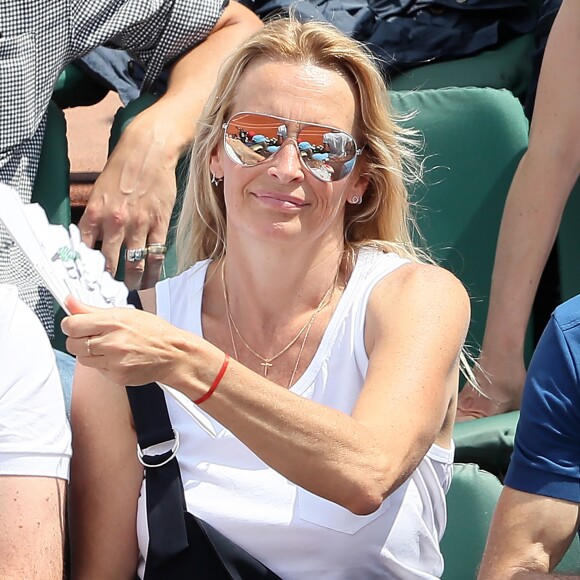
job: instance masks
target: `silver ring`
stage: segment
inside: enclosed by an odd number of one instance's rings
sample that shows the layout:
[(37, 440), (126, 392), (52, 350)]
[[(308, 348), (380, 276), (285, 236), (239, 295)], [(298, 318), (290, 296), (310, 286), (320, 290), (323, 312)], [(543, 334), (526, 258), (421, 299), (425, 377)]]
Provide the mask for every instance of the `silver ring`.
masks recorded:
[(144, 248), (126, 249), (125, 254), (125, 260), (128, 262), (138, 262), (143, 260), (146, 256), (148, 252), (148, 247), (142, 247)]
[(91, 337), (88, 337), (86, 341), (86, 345), (87, 355), (90, 357), (92, 357), (91, 344)]
[(152, 243), (147, 245), (146, 250), (148, 254), (161, 255), (165, 255), (167, 252), (167, 246), (163, 243)]

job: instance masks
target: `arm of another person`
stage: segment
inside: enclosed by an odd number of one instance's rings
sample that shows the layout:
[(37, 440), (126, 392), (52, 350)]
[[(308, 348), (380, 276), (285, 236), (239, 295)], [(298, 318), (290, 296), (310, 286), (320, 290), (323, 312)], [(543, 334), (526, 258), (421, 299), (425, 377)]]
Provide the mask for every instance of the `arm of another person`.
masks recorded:
[(482, 565), (478, 580), (532, 580), (570, 578), (580, 579), (580, 576), (559, 575), (550, 573), (561, 559), (570, 545), (580, 523), (580, 512), (578, 503), (520, 491), (506, 486), (503, 490), (495, 511)]
[[(370, 514), (411, 474), (432, 444), (450, 445), (458, 377), (458, 359), (468, 326), (469, 304), (466, 292), (457, 279), (444, 269), (423, 265), (406, 265), (392, 273), (373, 290), (367, 312), (365, 334), (369, 365), (363, 389), (351, 416), (296, 395), (232, 360), (216, 391), (201, 406), (268, 464), (296, 484), (357, 514)], [(68, 335), (67, 348), (80, 356), (81, 362), (99, 369), (113, 384), (142, 384), (154, 379), (177, 388), (194, 401), (207, 391), (223, 363), (224, 353), (214, 346), (145, 312), (113, 309), (71, 316), (64, 321), (63, 328)], [(86, 340), (90, 335), (93, 357), (86, 357)], [(79, 312), (78, 304), (70, 302), (72, 312)], [(340, 389), (341, 376), (332, 379)], [(107, 446), (92, 445), (97, 450)]]
[(557, 310), (556, 314), (568, 311), (561, 323), (553, 316), (544, 332), (531, 362), (526, 383), (512, 460), (505, 481), (506, 487), (503, 491), (494, 515), (480, 575), (481, 580), (499, 580), (544, 578), (553, 570), (567, 550), (580, 523), (580, 479), (577, 474), (580, 463), (580, 439), (579, 390), (577, 372), (579, 355), (577, 346), (580, 333), (580, 297), (576, 297)]
[(43, 328), (33, 312), (17, 299), (16, 289), (6, 292), (7, 286), (0, 286), (0, 578), (8, 580), (62, 580), (65, 527), (65, 494), (70, 454), (70, 433), (65, 414), (64, 398), (53, 354)]
[(50, 477), (8, 475), (0, 477), (0, 579), (5, 580), (62, 580), (63, 574), (64, 521), (66, 481)]
[(489, 380), (481, 373), (476, 374), (484, 392), (498, 401), (499, 405), (480, 397), (469, 388), (464, 389), (459, 400), (458, 416), (478, 416), (503, 412), (519, 407), (525, 374), (523, 354), (525, 333), (539, 280), (557, 233), (564, 207), (580, 172), (580, 115), (577, 100), (580, 89), (580, 69), (577, 62), (580, 51), (580, 3), (574, 0), (564, 0), (549, 36), (539, 79), (535, 108), (531, 126), (529, 146), (518, 167), (507, 198), (500, 230), (495, 261), (486, 329), (479, 361), (485, 372), (490, 376)]
[[(107, 269), (114, 273), (117, 269), (120, 249), (123, 243), (129, 248), (140, 248), (152, 243), (165, 243), (176, 194), (175, 168), (178, 162), (190, 146), (194, 136), (197, 120), (214, 85), (219, 67), (225, 58), (246, 38), (261, 26), (260, 20), (244, 6), (232, 1), (206, 39), (179, 59), (172, 68), (166, 93), (155, 103), (135, 117), (124, 131), (94, 187), (80, 224), (83, 240), (93, 247), (97, 240), (102, 239), (102, 249), (107, 261)], [(149, 287), (159, 279), (163, 255), (153, 254), (144, 262), (126, 263), (125, 281), (130, 288)]]

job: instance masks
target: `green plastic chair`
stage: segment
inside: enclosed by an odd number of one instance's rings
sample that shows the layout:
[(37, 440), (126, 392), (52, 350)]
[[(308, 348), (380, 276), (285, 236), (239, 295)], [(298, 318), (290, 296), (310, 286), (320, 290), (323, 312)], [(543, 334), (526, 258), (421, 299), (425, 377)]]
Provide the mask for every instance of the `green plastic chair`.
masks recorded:
[[(66, 135), (66, 125), (64, 114), (56, 104), (51, 102), (48, 108), (46, 129), (38, 169), (33, 188), (32, 201), (40, 204), (44, 209), (50, 223), (68, 226), (70, 224), (71, 216), (69, 192), (69, 181), (70, 167)], [(52, 341), (52, 346), (63, 351), (66, 338), (60, 330), (60, 321), (65, 314), (55, 301), (54, 305), (55, 315), (55, 335)]]
[[(466, 286), (471, 297), (472, 315), (468, 338), (471, 349), (477, 352), (484, 334), (497, 238), (506, 196), (518, 163), (528, 144), (528, 124), (519, 101), (507, 90), (466, 87), (392, 93), (393, 105), (401, 113), (414, 115), (406, 123), (420, 131), (424, 140), (425, 180), (413, 192), (418, 224), (426, 246), (440, 264), (454, 272)], [(513, 434), (518, 415), (509, 413), (489, 421), (477, 420), (456, 428), (457, 455), (464, 461), (480, 463), (500, 477), (506, 471), (513, 441)], [(526, 344), (526, 358), (530, 358), (532, 350), (532, 335), (529, 329)]]
[(578, 180), (570, 196), (563, 215), (557, 238), (558, 261), (559, 269), (560, 293), (560, 302), (563, 302), (580, 293), (580, 265), (578, 257), (580, 254), (580, 236), (578, 232), (578, 225), (580, 217), (580, 180)]
[(461, 463), (476, 463), (483, 469), (493, 474), (503, 481), (513, 450), (515, 433), (519, 416), (519, 410), (506, 414), (483, 418), (468, 422), (458, 423), (454, 426), (453, 437), (456, 446), (455, 461)]
[(73, 61), (64, 68), (58, 78), (53, 90), (52, 100), (62, 109), (70, 107), (83, 106), (90, 106), (102, 100), (108, 93), (109, 89), (78, 66)]
[(472, 86), (486, 88), (508, 89), (523, 102), (530, 81), (532, 69), (532, 54), (534, 47), (534, 39), (532, 34), (527, 34), (519, 37), (499, 48), (479, 54), (475, 56), (423, 65), (398, 74), (392, 77), (388, 83), (391, 90), (402, 91), (432, 89), (450, 87), (467, 87)]
[(573, 538), (572, 544), (571, 545), (558, 565), (555, 569), (555, 572), (562, 574), (578, 574), (580, 571), (580, 539), (577, 533), (576, 533)]
[(55, 103), (51, 101), (48, 108), (46, 129), (38, 169), (33, 188), (32, 201), (41, 204), (45, 211), (50, 222), (57, 224), (69, 225), (71, 220), (69, 193), (69, 177), (70, 167), (66, 135), (66, 121), (63, 113)]
[[(526, 95), (532, 72), (532, 55), (535, 44), (533, 32), (518, 37), (496, 48), (482, 52), (476, 55), (440, 62), (426, 64), (395, 75), (388, 81), (391, 90), (400, 91), (419, 90), (452, 87), (467, 87), (472, 86), (484, 88), (508, 89), (523, 102)], [(542, 0), (526, 0), (536, 14), (539, 15)]]
[(493, 513), (502, 489), (502, 484), (495, 476), (481, 469), (475, 464), (458, 464), (454, 465), (453, 480), (447, 496), (448, 521), (441, 545), (444, 561), (443, 580), (474, 580), (481, 562)]
[[(441, 545), (445, 564), (442, 580), (475, 580), (482, 559), (493, 514), (502, 489), (500, 481), (493, 475), (473, 464), (455, 463), (454, 474), (451, 486), (447, 496), (448, 521)], [(557, 567), (556, 572), (563, 574), (578, 573), (580, 569), (580, 542), (576, 533), (570, 547)]]
[[(440, 263), (455, 273), (468, 288), (472, 301), (472, 319), (469, 335), (471, 342), (476, 346), (481, 344), (484, 332), (497, 238), (505, 201), (516, 167), (528, 144), (528, 124), (519, 101), (507, 90), (468, 87), (427, 90), (404, 93), (392, 92), (393, 104), (398, 111), (414, 116), (405, 123), (420, 131), (424, 140), (425, 180), (413, 192), (419, 229), (425, 239), (426, 246)], [(531, 355), (531, 338), (527, 346), (527, 355)]]
[[(164, 262), (164, 268), (162, 273), (162, 277), (169, 277), (177, 273), (177, 262), (175, 244), (175, 231), (181, 207), (182, 199), (187, 179), (187, 159), (183, 158), (178, 164), (176, 169), (177, 187), (177, 198), (172, 215), (170, 223), (167, 241), (168, 250)], [(159, 97), (149, 94), (144, 94), (137, 99), (133, 101), (126, 106), (119, 109), (115, 116), (111, 130), (111, 134), (109, 142), (109, 155), (116, 145), (123, 131), (130, 122), (141, 112), (153, 104)], [(116, 277), (123, 280), (124, 275), (123, 266), (125, 262), (121, 260), (119, 270)]]

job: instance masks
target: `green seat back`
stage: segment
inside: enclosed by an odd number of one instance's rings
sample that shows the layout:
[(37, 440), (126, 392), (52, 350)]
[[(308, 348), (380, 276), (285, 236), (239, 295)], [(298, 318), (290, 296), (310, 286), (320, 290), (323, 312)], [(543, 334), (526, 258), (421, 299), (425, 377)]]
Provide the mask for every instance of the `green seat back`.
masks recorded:
[[(40, 204), (44, 209), (50, 222), (54, 224), (61, 224), (68, 227), (71, 217), (69, 191), (69, 174), (70, 170), (66, 134), (66, 124), (64, 115), (54, 102), (51, 102), (48, 108), (46, 129), (38, 169), (33, 188), (32, 201)], [(61, 308), (55, 303), (56, 320), (55, 325), (55, 335), (52, 342), (54, 347), (64, 351), (65, 338), (60, 329), (60, 321), (64, 314)]]
[(474, 580), (482, 558), (493, 513), (503, 486), (496, 477), (473, 464), (455, 464), (453, 480), (447, 496), (448, 519), (445, 533), (441, 542), (441, 548), (445, 564), (442, 580)]
[(48, 109), (46, 130), (39, 163), (32, 194), (32, 201), (40, 204), (44, 209), (50, 222), (69, 226), (71, 217), (69, 195), (69, 174), (70, 168), (66, 135), (66, 123), (64, 115), (54, 102), (50, 102)]
[(477, 55), (453, 60), (423, 65), (398, 74), (389, 81), (390, 90), (403, 91), (419, 89), (431, 89), (449, 87), (485, 87), (510, 90), (514, 95), (523, 100), (531, 77), (532, 53), (534, 46), (533, 34), (527, 34), (517, 38), (494, 50), (487, 51)]
[[(471, 87), (427, 90), (405, 93), (392, 93), (393, 103), (396, 109), (406, 114), (416, 113), (407, 123), (421, 132), (424, 139), (425, 177), (424, 184), (416, 187), (413, 196), (419, 228), (425, 239), (425, 243), (437, 260), (456, 274), (466, 286), (471, 296), (472, 318), (468, 340), (476, 347), (481, 344), (485, 326), (497, 238), (506, 196), (518, 163), (528, 144), (528, 124), (519, 101), (509, 91)], [(527, 345), (527, 356), (531, 355), (531, 338)]]
[(502, 480), (507, 470), (513, 449), (515, 433), (519, 416), (519, 411), (513, 412), (461, 423), (454, 425), (453, 437), (456, 447), (455, 460), (460, 463), (476, 463), (483, 469), (493, 474)]
[(98, 102), (106, 96), (109, 90), (105, 85), (94, 78), (83, 70), (73, 62), (69, 64), (64, 68), (59, 76), (53, 89), (53, 93), (52, 98), (61, 109), (79, 106), (89, 106)]
[[(398, 74), (391, 78), (389, 84), (391, 90), (400, 91), (431, 89), (449, 87), (472, 87), (508, 89), (523, 102), (531, 79), (533, 54), (535, 43), (533, 32), (518, 37), (502, 45), (472, 56), (423, 65)], [(526, 0), (528, 4), (538, 16), (543, 0)]]
[[(448, 522), (441, 543), (441, 549), (444, 557), (445, 565), (442, 580), (475, 580), (482, 558), (492, 517), (502, 489), (500, 481), (493, 475), (473, 464), (455, 463), (454, 468), (454, 475), (447, 497)], [(576, 533), (571, 545), (556, 569), (560, 573), (578, 573), (580, 569), (580, 541)]]
[[(420, 131), (424, 139), (425, 179), (413, 192), (418, 224), (426, 245), (439, 263), (454, 272), (465, 285), (471, 297), (472, 314), (467, 343), (474, 352), (478, 351), (484, 334), (497, 238), (505, 201), (516, 167), (528, 144), (528, 124), (519, 101), (507, 90), (469, 87), (426, 90), (407, 93), (392, 93), (394, 107), (405, 114), (414, 113), (413, 118), (406, 122)], [(462, 461), (479, 463), (499, 475), (506, 471), (509, 460), (517, 414), (509, 414), (483, 424), (477, 421), (458, 427), (460, 437), (456, 442), (458, 456)], [(532, 337), (529, 330), (526, 345), (526, 359), (532, 355)], [(473, 429), (478, 435), (468, 436)]]
[[(187, 164), (186, 159), (182, 159), (176, 169), (177, 186), (178, 190), (177, 200), (173, 211), (167, 240), (168, 250), (164, 263), (164, 271), (161, 277), (168, 277), (174, 275), (177, 270), (177, 261), (175, 247), (175, 230), (180, 209), (183, 192), (187, 181)], [(155, 102), (159, 98), (150, 94), (144, 94), (124, 107), (120, 108), (116, 114), (114, 120), (111, 130), (111, 134), (109, 142), (109, 153), (113, 150), (120, 137), (122, 132), (135, 116)], [(123, 269), (123, 261), (120, 261), (120, 267), (117, 276), (121, 280), (124, 274)]]
[(580, 222), (580, 180), (578, 180), (570, 196), (564, 212), (559, 230), (557, 241), (559, 271), (560, 277), (560, 301), (563, 302), (580, 293), (580, 235), (578, 231), (578, 225)]
[(577, 532), (573, 538), (571, 545), (558, 565), (555, 569), (555, 572), (562, 574), (573, 574), (577, 575), (580, 571), (580, 540)]

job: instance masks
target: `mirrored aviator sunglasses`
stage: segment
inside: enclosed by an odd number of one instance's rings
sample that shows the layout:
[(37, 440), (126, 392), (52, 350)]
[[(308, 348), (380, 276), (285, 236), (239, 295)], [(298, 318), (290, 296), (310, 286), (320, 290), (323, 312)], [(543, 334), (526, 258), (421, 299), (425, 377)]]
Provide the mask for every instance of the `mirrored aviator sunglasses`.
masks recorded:
[(314, 124), (263, 114), (244, 112), (240, 112), (233, 115), (228, 122), (224, 123), (224, 148), (230, 159), (240, 165), (250, 167), (266, 161), (278, 152), (284, 142), (289, 138), (295, 142), (303, 165), (310, 173), (320, 180), (326, 182), (338, 181), (348, 176), (354, 168), (357, 158), (362, 152), (351, 135), (337, 128)]

